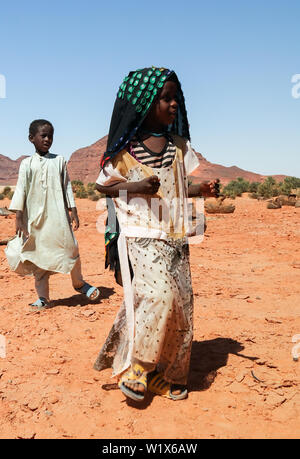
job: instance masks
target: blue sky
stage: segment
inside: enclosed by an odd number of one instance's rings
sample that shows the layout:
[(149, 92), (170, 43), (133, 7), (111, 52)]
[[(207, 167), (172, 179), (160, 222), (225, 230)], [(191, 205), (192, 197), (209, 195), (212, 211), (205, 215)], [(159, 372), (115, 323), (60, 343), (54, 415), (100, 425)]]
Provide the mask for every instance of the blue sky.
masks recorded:
[(15, 0), (0, 5), (0, 74), (6, 78), (6, 98), (0, 98), (0, 153), (15, 159), (24, 154), (29, 154), (33, 151), (27, 139), (28, 124), (35, 118), (46, 118), (53, 122), (55, 129), (55, 140), (51, 152), (62, 154), (68, 159), (73, 151), (96, 141), (107, 133), (117, 88), (129, 70), (154, 65), (175, 69), (183, 86), (186, 100), (193, 146), (210, 161), (228, 166), (235, 165), (244, 169), (263, 174), (282, 174), (300, 176), (300, 137), (299, 132), (300, 100), (292, 97), (292, 76), (300, 73), (300, 39), (299, 34), (300, 0), (230, 0), (142, 1), (54, 0), (48, 2)]

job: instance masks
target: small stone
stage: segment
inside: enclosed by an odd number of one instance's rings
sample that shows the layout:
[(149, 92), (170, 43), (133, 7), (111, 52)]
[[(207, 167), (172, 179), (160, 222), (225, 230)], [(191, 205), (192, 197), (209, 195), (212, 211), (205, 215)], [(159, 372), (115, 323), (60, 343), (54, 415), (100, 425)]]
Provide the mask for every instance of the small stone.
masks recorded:
[(247, 299), (247, 302), (250, 303), (254, 303), (254, 301), (250, 299)]
[(49, 403), (54, 404), (56, 404), (59, 400), (59, 398), (55, 395), (53, 395), (48, 398), (49, 402)]
[(56, 364), (63, 364), (67, 361), (66, 360), (65, 358), (60, 358), (58, 359), (57, 359), (53, 362)]
[(275, 393), (272, 393), (268, 395), (266, 399), (266, 403), (272, 406), (277, 407), (283, 404), (286, 400), (286, 398), (285, 397)]
[(91, 310), (87, 310), (80, 313), (86, 317), (89, 317), (95, 313), (96, 312)]
[(249, 295), (241, 294), (236, 295), (232, 296), (237, 299), (248, 299), (249, 297)]
[(60, 370), (58, 369), (49, 369), (51, 370), (47, 370), (46, 373), (48, 375), (55, 375), (59, 374)]
[(283, 321), (279, 321), (275, 319), (269, 318), (266, 317), (265, 319), (268, 323), (277, 324), (281, 324), (282, 322)]
[(245, 372), (244, 371), (239, 373), (238, 374), (235, 379), (236, 379), (237, 382), (242, 382), (244, 380), (245, 376)]
[(29, 429), (25, 429), (21, 431), (17, 434), (17, 438), (20, 439), (34, 439), (36, 434), (37, 433)]
[(38, 403), (33, 401), (30, 401), (27, 405), (30, 410), (33, 411), (37, 410), (38, 408)]

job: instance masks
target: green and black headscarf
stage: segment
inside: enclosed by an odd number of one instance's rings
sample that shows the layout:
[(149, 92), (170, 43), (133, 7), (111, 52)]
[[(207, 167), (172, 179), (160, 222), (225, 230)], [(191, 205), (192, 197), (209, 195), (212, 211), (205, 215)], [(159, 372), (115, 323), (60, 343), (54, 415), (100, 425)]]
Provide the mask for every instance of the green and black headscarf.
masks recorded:
[(190, 140), (189, 128), (184, 98), (180, 83), (175, 72), (168, 69), (162, 68), (151, 67), (129, 72), (128, 76), (125, 77), (119, 88), (116, 99), (111, 120), (106, 151), (102, 157), (101, 166), (102, 167), (119, 152), (124, 149), (140, 128), (150, 109), (162, 89), (165, 82), (171, 79), (177, 83), (178, 90), (177, 97), (178, 106), (177, 115), (173, 124), (168, 127), (169, 132), (180, 136)]

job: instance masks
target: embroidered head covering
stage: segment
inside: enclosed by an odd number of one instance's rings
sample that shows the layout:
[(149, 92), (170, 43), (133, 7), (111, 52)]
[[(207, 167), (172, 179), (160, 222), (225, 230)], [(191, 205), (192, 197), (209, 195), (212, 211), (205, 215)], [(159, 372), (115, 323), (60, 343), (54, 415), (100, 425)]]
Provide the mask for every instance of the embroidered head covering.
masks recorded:
[(163, 68), (150, 67), (130, 72), (124, 79), (119, 88), (112, 115), (109, 132), (106, 151), (103, 156), (101, 162), (101, 167), (123, 149), (124, 149), (137, 132), (149, 112), (150, 108), (157, 98), (164, 85), (170, 78), (177, 83), (177, 99), (178, 105), (177, 114), (173, 124), (168, 127), (168, 131), (190, 140), (189, 128), (184, 98), (180, 83), (177, 76), (174, 71)]

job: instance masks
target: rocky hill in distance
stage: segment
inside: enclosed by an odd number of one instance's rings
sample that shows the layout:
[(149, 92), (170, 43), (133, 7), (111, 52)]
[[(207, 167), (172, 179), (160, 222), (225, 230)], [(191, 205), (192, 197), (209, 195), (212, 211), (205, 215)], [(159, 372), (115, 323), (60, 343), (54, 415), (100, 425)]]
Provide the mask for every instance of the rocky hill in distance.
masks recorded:
[(84, 183), (95, 182), (99, 174), (100, 168), (100, 161), (103, 154), (106, 148), (107, 136), (105, 136), (90, 146), (84, 147), (77, 150), (72, 154), (69, 160), (68, 165), (68, 170), (71, 180), (80, 180)]
[[(95, 182), (99, 174), (101, 157), (106, 147), (107, 135), (91, 145), (77, 150), (72, 154), (68, 162), (68, 169), (71, 180), (80, 180), (84, 183)], [(200, 160), (200, 166), (193, 173), (191, 177), (192, 181), (196, 183), (201, 181), (219, 178), (221, 183), (225, 185), (238, 177), (242, 177), (246, 180), (252, 182), (263, 182), (267, 176), (243, 170), (236, 166), (228, 167), (212, 163), (206, 160), (201, 153), (197, 153)], [(0, 185), (15, 185), (17, 181), (18, 171), (20, 163), (25, 156), (20, 157), (16, 160), (12, 160), (4, 155), (0, 155)], [(283, 181), (287, 175), (272, 175), (276, 181)]]
[(19, 168), (21, 161), (27, 156), (22, 156), (16, 160), (13, 160), (5, 156), (0, 154), (0, 185), (15, 185), (17, 181)]

